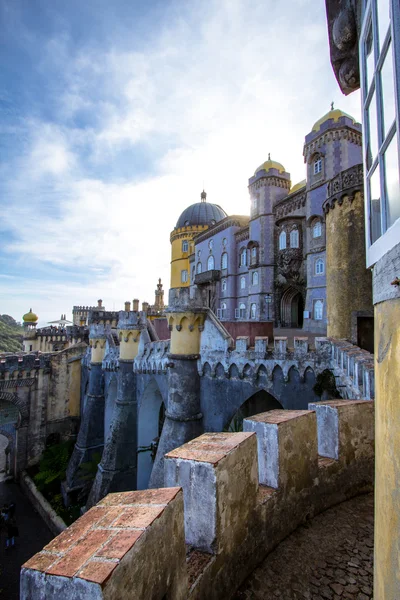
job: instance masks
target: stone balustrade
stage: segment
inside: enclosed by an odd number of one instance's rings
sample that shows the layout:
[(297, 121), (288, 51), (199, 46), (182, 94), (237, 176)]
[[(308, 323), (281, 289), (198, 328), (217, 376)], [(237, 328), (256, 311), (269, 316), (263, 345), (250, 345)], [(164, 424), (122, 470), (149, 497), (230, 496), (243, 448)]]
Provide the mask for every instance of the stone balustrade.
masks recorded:
[(372, 489), (374, 449), (374, 407), (372, 401), (333, 401), (314, 403), (308, 411), (271, 411), (245, 419), (243, 433), (207, 433), (168, 453), (165, 458), (165, 488), (110, 494), (21, 567), (21, 600), (54, 600), (63, 595), (70, 600), (81, 598), (100, 599), (208, 600), (229, 598), (260, 561), (281, 541), (302, 523), (336, 503)]

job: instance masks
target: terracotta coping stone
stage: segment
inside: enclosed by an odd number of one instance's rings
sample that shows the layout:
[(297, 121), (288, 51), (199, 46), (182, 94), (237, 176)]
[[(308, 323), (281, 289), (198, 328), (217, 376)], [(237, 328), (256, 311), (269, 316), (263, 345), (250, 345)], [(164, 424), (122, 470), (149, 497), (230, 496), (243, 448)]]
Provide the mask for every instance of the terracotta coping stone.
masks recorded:
[(200, 462), (210, 463), (215, 465), (248, 438), (256, 434), (252, 433), (240, 432), (242, 433), (207, 433), (166, 454), (164, 458), (178, 458)]
[(308, 415), (313, 411), (307, 410), (283, 410), (277, 409), (246, 418), (246, 420), (250, 421), (266, 423), (271, 424), (278, 424), (297, 418), (305, 416), (303, 415)]
[(120, 561), (133, 546), (147, 528), (160, 516), (164, 509), (181, 491), (180, 487), (110, 494), (103, 499), (100, 505), (95, 506), (52, 541), (39, 553), (26, 562), (22, 568), (40, 571), (50, 575), (69, 577), (76, 577), (104, 585)]
[(324, 405), (329, 406), (333, 408), (339, 408), (349, 406), (356, 404), (367, 403), (371, 403), (372, 401), (371, 400), (359, 399), (353, 399), (343, 400), (339, 399), (337, 400), (331, 400), (316, 402), (311, 403), (311, 404), (319, 406)]

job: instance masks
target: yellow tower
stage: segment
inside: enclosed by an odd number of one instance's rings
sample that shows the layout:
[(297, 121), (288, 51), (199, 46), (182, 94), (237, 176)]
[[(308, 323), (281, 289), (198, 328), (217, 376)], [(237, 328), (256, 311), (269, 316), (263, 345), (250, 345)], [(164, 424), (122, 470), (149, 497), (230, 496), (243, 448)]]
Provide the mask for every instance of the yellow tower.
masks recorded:
[(206, 194), (204, 190), (201, 194), (201, 201), (192, 205), (185, 209), (179, 218), (175, 227), (170, 236), (171, 246), (171, 288), (189, 287), (193, 273), (190, 273), (189, 257), (194, 251), (194, 237), (227, 216), (225, 212), (219, 205), (208, 203), (206, 200)]

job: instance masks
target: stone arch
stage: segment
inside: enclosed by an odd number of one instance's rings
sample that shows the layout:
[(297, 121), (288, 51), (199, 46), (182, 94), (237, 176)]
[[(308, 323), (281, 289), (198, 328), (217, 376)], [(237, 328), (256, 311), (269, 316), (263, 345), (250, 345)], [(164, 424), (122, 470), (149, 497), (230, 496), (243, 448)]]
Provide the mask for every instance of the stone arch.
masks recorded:
[(265, 390), (258, 390), (245, 400), (231, 418), (227, 427), (228, 431), (235, 431), (242, 430), (243, 419), (261, 413), (277, 409), (283, 409), (283, 407), (279, 401), (271, 394)]
[(306, 384), (309, 384), (311, 388), (315, 385), (316, 379), (316, 377), (314, 371), (311, 367), (308, 366), (304, 371), (303, 380)]
[(113, 412), (117, 397), (117, 377), (113, 376), (110, 380), (105, 398), (104, 415), (104, 443), (105, 443), (110, 432), (111, 428)]
[(17, 392), (13, 393), (5, 392), (0, 392), (0, 401), (10, 402), (12, 404), (17, 407), (21, 417), (20, 424), (26, 426), (29, 420), (29, 403), (25, 400), (19, 397)]
[(256, 383), (261, 386), (263, 386), (267, 385), (268, 379), (268, 373), (266, 367), (262, 364), (261, 364), (258, 369), (256, 375)]
[(206, 376), (210, 377), (212, 372), (212, 370), (210, 364), (207, 362), (205, 362), (203, 366), (203, 375)]
[(280, 304), (280, 322), (282, 327), (291, 327), (295, 328), (303, 326), (303, 322), (304, 300), (301, 292), (293, 286), (291, 286), (282, 293)]
[(152, 378), (145, 389), (140, 401), (138, 416), (138, 443), (137, 466), (137, 489), (147, 489), (154, 463), (155, 453), (151, 448), (153, 443), (155, 450), (162, 430), (165, 416), (165, 405), (156, 379)]
[(225, 370), (222, 364), (219, 362), (216, 367), (215, 372), (216, 377), (219, 378), (224, 378), (225, 376)]
[(11, 434), (11, 433), (0, 427), (0, 482), (7, 478), (9, 476), (14, 474), (14, 464), (15, 458), (14, 454), (15, 450), (15, 440)]
[(243, 376), (246, 378), (250, 378), (253, 374), (253, 369), (251, 365), (247, 363), (246, 363), (243, 369)]
[(237, 366), (235, 365), (237, 364), (231, 364), (229, 368), (229, 377), (232, 379), (238, 379), (239, 377), (239, 371)]
[(300, 374), (297, 368), (293, 365), (289, 369), (287, 378), (290, 383), (294, 383), (295, 384), (300, 383), (301, 379)]

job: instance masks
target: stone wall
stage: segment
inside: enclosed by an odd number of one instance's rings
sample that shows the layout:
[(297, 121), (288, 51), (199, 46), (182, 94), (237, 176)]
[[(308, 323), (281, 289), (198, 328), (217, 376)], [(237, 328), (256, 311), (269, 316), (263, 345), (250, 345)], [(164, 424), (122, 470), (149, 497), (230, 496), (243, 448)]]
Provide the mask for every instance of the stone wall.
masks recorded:
[(336, 503), (372, 489), (374, 436), (374, 410), (372, 401), (330, 401), (313, 404), (307, 411), (272, 411), (246, 419), (243, 433), (223, 433), (205, 434), (165, 455), (165, 489), (110, 494), (25, 564), (21, 572), (21, 599), (54, 599), (62, 595), (72, 600), (80, 598), (177, 600), (229, 598), (264, 556), (300, 524)]

